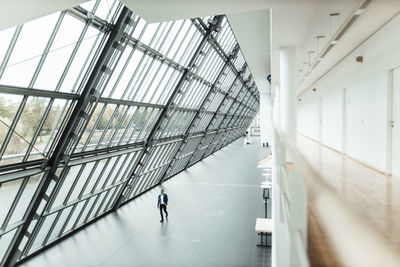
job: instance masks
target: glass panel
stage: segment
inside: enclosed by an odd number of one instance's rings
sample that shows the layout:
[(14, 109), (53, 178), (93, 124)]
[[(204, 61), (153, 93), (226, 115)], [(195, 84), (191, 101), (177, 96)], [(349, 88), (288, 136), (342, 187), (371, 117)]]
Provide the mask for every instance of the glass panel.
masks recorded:
[(52, 213), (54, 214), (49, 215), (44, 218), (44, 221), (40, 229), (32, 246), (32, 250), (30, 251), (34, 251), (37, 249), (38, 249), (43, 246), (43, 241), (44, 243), (47, 234), (48, 234), (51, 227), (57, 215), (57, 213)]
[(101, 178), (101, 173), (107, 161), (108, 160), (104, 159), (99, 161), (98, 162), (96, 168), (93, 173), (93, 170), (92, 169), (93, 174), (92, 174), (88, 184), (83, 194), (84, 196), (91, 193), (95, 184), (97, 180)]
[(63, 182), (61, 187), (59, 190), (55, 200), (53, 204), (53, 207), (57, 207), (60, 205), (62, 205), (66, 198), (69, 191), (78, 175), (79, 172), (81, 168), (81, 164), (77, 166), (73, 166), (69, 168), (68, 172), (63, 179)]
[(0, 224), (2, 224), (7, 215), (8, 211), (9, 211), (11, 206), (14, 201), (14, 200), (23, 181), (23, 179), (18, 179), (18, 180), (2, 183), (0, 187), (0, 203), (1, 207), (0, 212)]
[(102, 19), (109, 21), (111, 20), (113, 12), (115, 11), (115, 7), (114, 0), (101, 0), (96, 10), (95, 15), (101, 18)]
[(1, 236), (0, 237), (0, 263), (4, 256), (13, 238), (17, 230), (17, 228)]
[[(22, 161), (23, 158), (37, 129), (40, 122), (47, 106), (49, 102), (49, 98), (29, 97), (27, 101), (21, 116), (8, 144), (1, 162), (1, 165), (14, 163)], [(45, 156), (37, 149), (39, 148), (34, 147), (34, 153), (41, 157)]]
[(53, 30), (60, 13), (58, 12), (26, 23), (24, 24), (2, 77), (0, 83), (10, 85), (28, 87), (40, 58), (43, 53), (50, 36)]
[(154, 35), (155, 35), (160, 24), (161, 23), (150, 23), (152, 24), (147, 24), (147, 27), (140, 41), (145, 44), (149, 46), (152, 40)]
[(176, 20), (178, 21), (174, 21), (174, 23), (169, 31), (165, 37), (165, 40), (162, 46), (158, 49), (162, 54), (166, 54), (170, 50), (175, 41), (175, 43), (179, 42), (180, 41), (176, 39), (178, 33), (180, 29), (182, 30), (184, 22), (186, 22), (183, 20)]
[[(60, 129), (62, 122), (67, 114), (68, 108), (70, 104), (70, 101), (63, 100), (57, 99), (53, 103), (45, 120), (38, 134), (38, 136), (33, 146), (38, 150), (42, 152), (42, 154), (48, 155), (49, 150), (51, 145)], [(42, 157), (36, 150), (32, 150), (29, 157), (29, 160), (37, 159)]]
[(137, 110), (137, 107), (129, 107), (129, 108), (125, 117), (121, 123), (120, 124), (118, 129), (114, 135), (114, 140), (112, 145), (116, 145), (121, 144), (121, 142), (124, 138), (122, 137), (126, 136), (126, 132), (128, 131), (128, 128), (132, 127), (132, 119)]
[(113, 116), (116, 105), (108, 105), (104, 108), (104, 104), (101, 104), (96, 107), (96, 109), (86, 129), (85, 134), (85, 138), (83, 137), (81, 138), (80, 145), (85, 145), (86, 147), (81, 148), (86, 151), (96, 149), (96, 147), (102, 139), (103, 133), (107, 130), (110, 121)]
[[(118, 158), (118, 160), (116, 157), (116, 165), (112, 171), (109, 175), (109, 178), (105, 186), (107, 187), (109, 185), (113, 182), (117, 174), (120, 178), (123, 175), (124, 171), (125, 170), (121, 168), (127, 168), (125, 167), (129, 165), (128, 164), (125, 160), (127, 156), (128, 155), (123, 155)], [(115, 165), (115, 162), (114, 163)]]
[(102, 201), (104, 198), (106, 194), (106, 192), (104, 192), (97, 196), (96, 202), (97, 201), (94, 205), (91, 212), (89, 216), (89, 220), (91, 220), (96, 215), (97, 211), (98, 210), (100, 206)]
[(109, 176), (111, 171), (114, 166), (117, 159), (117, 157), (113, 157), (113, 158), (109, 160), (102, 175), (97, 177), (98, 184), (97, 185), (95, 189), (95, 190), (99, 190), (99, 189), (103, 188), (103, 186), (106, 180), (110, 178)]
[(9, 45), (16, 29), (16, 27), (11, 27), (11, 28), (4, 30), (0, 31), (0, 41), (1, 39), (0, 46), (0, 64), (1, 64), (6, 53), (9, 47)]
[(71, 202), (79, 198), (78, 197), (78, 196), (81, 192), (92, 170), (95, 165), (95, 162), (90, 162), (85, 165), (81, 175), (79, 178), (79, 180), (76, 185), (70, 197), (68, 202)]
[(18, 96), (6, 94), (0, 94), (0, 120), (1, 124), (0, 131), (0, 142), (1, 146), (3, 144), (7, 134), (20, 104), (22, 99), (22, 96)]
[(86, 219), (86, 215), (87, 216), (97, 196), (94, 196), (87, 200), (86, 201), (87, 205), (85, 206), (80, 218), (79, 218), (77, 226), (81, 226)]
[(76, 222), (78, 217), (84, 206), (85, 201), (81, 201), (83, 202), (80, 202), (74, 206), (75, 208), (70, 219), (69, 220), (67, 225), (64, 231), (64, 234), (70, 232), (68, 231), (73, 230), (77, 227), (73, 227)]
[[(14, 211), (10, 220), (9, 225), (10, 225), (21, 220), (22, 220), (35, 192), (40, 182), (41, 178), (43, 174), (37, 174), (37, 175), (30, 177), (28, 182), (22, 194)], [(1, 200), (0, 203), (2, 203)], [(2, 194), (1, 192), (0, 195)]]
[(34, 88), (49, 90), (54, 90), (56, 87), (63, 72), (75, 46), (77, 42), (81, 32), (85, 24), (69, 15), (65, 15), (65, 16), (55, 38), (42, 68), (35, 84)]
[(100, 31), (92, 27), (89, 27), (83, 39), (80, 43), (79, 49), (75, 57), (60, 89), (60, 91), (65, 92), (77, 92), (80, 84), (97, 49), (100, 41), (103, 35)]
[(59, 218), (50, 236), (49, 241), (51, 241), (57, 238), (60, 233), (61, 230), (65, 222), (73, 207), (71, 206), (61, 211), (62, 213)]

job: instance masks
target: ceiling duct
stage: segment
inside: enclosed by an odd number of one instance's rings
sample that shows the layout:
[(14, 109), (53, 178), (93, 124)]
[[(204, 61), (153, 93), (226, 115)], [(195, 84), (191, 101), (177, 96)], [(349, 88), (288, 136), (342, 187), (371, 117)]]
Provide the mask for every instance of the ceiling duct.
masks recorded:
[(366, 0), (360, 7), (359, 9), (365, 9), (374, 1), (372, 0)]
[[(365, 11), (374, 0), (365, 0), (353, 13), (353, 14), (342, 27), (337, 34), (332, 37), (331, 40), (325, 48), (326, 49), (322, 49), (320, 55), (316, 57), (316, 59), (313, 63), (310, 70), (314, 70), (320, 62), (330, 51), (346, 33), (364, 12), (359, 12), (361, 11)], [(304, 77), (308, 77), (309, 73), (307, 73), (303, 76), (303, 80), (304, 82)]]
[(353, 15), (353, 16), (345, 25), (337, 35), (334, 40), (337, 41), (339, 41), (343, 36), (356, 21), (360, 16), (361, 15)]
[(321, 61), (317, 61), (312, 67), (311, 69), (315, 69), (320, 62)]
[(365, 0), (355, 11), (350, 19), (348, 19), (346, 23), (342, 28), (338, 34), (334, 37), (334, 41), (339, 41), (344, 35), (351, 27), (361, 15), (364, 12), (358, 12), (364, 10), (374, 1), (372, 0)]
[(329, 45), (324, 51), (319, 58), (321, 59), (325, 57), (330, 50), (334, 47), (334, 44), (329, 44)]

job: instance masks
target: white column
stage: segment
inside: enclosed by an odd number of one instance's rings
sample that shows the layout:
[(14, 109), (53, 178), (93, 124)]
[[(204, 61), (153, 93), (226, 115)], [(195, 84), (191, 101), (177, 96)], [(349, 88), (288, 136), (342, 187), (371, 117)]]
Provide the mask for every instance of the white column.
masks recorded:
[[(295, 67), (296, 47), (284, 47), (280, 49), (280, 85), (281, 123), (282, 131), (295, 143), (297, 139), (297, 128), (296, 97), (295, 74)], [(291, 162), (290, 155), (287, 160)]]
[(261, 79), (259, 80), (255, 80), (260, 93), (260, 139), (261, 145), (267, 145), (272, 146), (272, 117), (271, 90), (269, 82), (265, 79)]
[(274, 88), (274, 92), (272, 97), (273, 103), (273, 122), (276, 127), (280, 129), (282, 129), (281, 122), (281, 113), (280, 108), (281, 110), (280, 97), (280, 91), (279, 86), (277, 83), (270, 88)]

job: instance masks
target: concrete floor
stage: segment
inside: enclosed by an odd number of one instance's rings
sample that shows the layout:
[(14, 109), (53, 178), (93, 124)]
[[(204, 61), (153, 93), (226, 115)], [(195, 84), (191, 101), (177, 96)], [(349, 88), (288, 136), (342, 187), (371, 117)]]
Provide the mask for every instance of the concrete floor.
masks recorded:
[(271, 248), (257, 248), (259, 238), (254, 231), (256, 217), (264, 217), (264, 206), (262, 198), (262, 190), (259, 186), (261, 181), (265, 180), (257, 166), (257, 162), (266, 157), (268, 151), (260, 147), (258, 138), (253, 138), (253, 144), (244, 146), (242, 138), (164, 183), (164, 187), (169, 199), (169, 220), (160, 224), (159, 211), (156, 206), (159, 188), (152, 190), (124, 206), (114, 213), (109, 215), (26, 262), (20, 266), (147, 266), (271, 266)]

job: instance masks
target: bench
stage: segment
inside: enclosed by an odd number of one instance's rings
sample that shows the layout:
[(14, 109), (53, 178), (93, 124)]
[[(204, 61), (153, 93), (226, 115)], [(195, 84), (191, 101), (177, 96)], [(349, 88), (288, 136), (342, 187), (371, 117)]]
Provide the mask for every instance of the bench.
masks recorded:
[[(272, 219), (262, 218), (257, 218), (256, 221), (255, 230), (260, 236), (261, 237), (260, 244), (257, 244), (257, 246), (266, 247), (270, 247), (272, 242), (272, 239), (270, 239), (270, 245), (268, 245), (267, 239), (268, 235), (272, 237), (273, 227), (273, 223)], [(265, 244), (263, 241), (263, 236), (265, 236)]]

